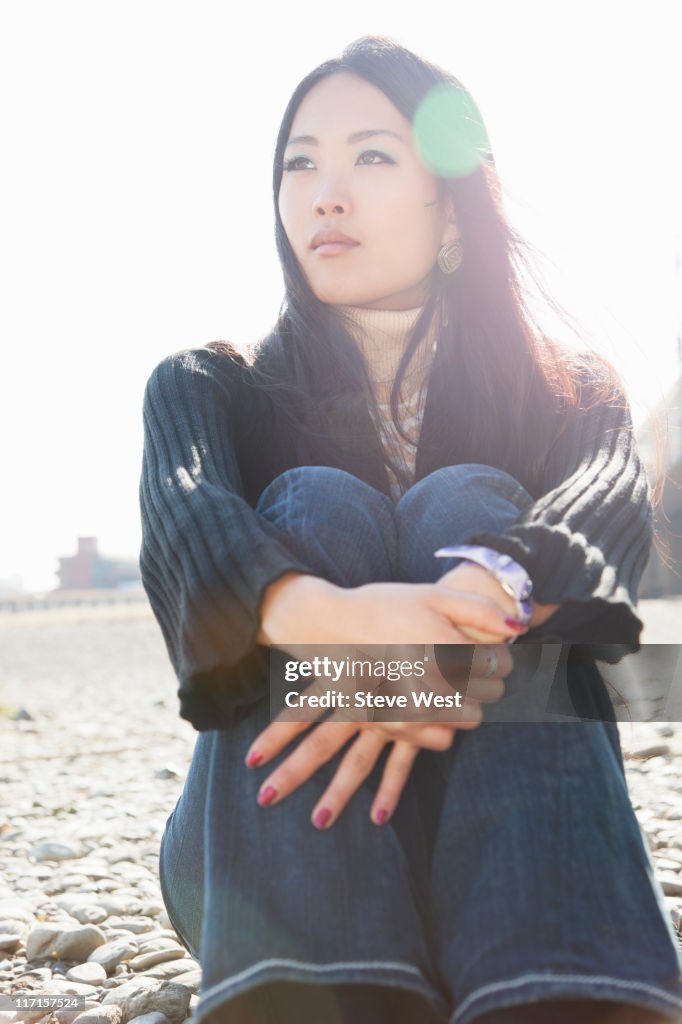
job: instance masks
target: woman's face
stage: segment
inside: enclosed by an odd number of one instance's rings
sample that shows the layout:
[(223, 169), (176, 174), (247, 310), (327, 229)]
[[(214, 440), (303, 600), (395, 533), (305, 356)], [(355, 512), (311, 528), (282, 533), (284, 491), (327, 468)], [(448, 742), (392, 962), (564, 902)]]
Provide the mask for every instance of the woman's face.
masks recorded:
[(279, 196), (279, 211), (289, 242), (314, 294), (321, 302), (389, 309), (410, 309), (425, 302), (440, 246), (458, 237), (458, 227), (438, 199), (436, 179), (423, 166), (412, 143), (411, 125), (379, 89), (354, 74), (343, 72), (322, 79), (304, 98), (294, 118), (284, 157), (284, 169)]

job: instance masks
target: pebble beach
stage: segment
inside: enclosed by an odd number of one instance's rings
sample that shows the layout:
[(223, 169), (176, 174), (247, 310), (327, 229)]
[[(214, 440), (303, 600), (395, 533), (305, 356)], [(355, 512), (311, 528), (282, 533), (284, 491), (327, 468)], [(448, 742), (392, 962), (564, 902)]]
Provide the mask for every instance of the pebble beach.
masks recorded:
[[(20, 992), (83, 997), (78, 1010), (39, 1006), (19, 1009), (0, 1003), (0, 1020), (70, 1024), (190, 1024), (198, 1001), (200, 966), (183, 947), (165, 911), (159, 887), (158, 853), (165, 822), (180, 794), (197, 733), (178, 716), (175, 680), (158, 627), (147, 607), (114, 616), (104, 611), (6, 615), (0, 621), (0, 998)], [(682, 936), (682, 723), (619, 722), (629, 790), (675, 928)], [(682, 632), (682, 600), (641, 602), (645, 643), (677, 643)]]

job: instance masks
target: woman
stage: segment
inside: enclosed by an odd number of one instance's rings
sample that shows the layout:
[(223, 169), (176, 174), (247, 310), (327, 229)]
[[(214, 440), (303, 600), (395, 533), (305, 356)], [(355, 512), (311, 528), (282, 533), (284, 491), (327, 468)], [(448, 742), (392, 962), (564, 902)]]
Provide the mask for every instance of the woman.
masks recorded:
[[(502, 214), (495, 168), (475, 104), (455, 79), (387, 40), (366, 38), (306, 76), (289, 100), (277, 142), (273, 172), (277, 240), (287, 295), (274, 332), (246, 356), (223, 342), (170, 355), (152, 373), (145, 396), (145, 452), (141, 486), (143, 578), (180, 683), (181, 714), (200, 732), (182, 796), (167, 822), (159, 864), (169, 917), (203, 970), (200, 1021), (408, 1022), (665, 1021), (680, 1019), (682, 983), (673, 932), (627, 792), (616, 725), (609, 717), (590, 642), (620, 645), (616, 657), (640, 649), (637, 587), (651, 544), (651, 501), (621, 384), (607, 363), (588, 353), (570, 355), (532, 326), (514, 265), (521, 246)], [(268, 646), (354, 644), (457, 645), (479, 640), (459, 721), (270, 722)], [(514, 662), (541, 640), (572, 641), (568, 680), (588, 722), (480, 721), (515, 679)]]

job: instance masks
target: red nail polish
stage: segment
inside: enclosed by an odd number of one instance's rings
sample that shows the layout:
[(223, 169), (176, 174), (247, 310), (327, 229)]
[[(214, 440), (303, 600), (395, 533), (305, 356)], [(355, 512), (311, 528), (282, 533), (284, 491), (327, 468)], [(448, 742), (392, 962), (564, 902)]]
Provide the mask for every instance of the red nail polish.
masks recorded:
[(273, 786), (268, 785), (261, 790), (257, 798), (257, 802), (262, 806), (267, 806), (274, 800), (277, 795), (277, 791)]
[(505, 617), (504, 621), (506, 625), (515, 630), (519, 632), (526, 631), (527, 627), (525, 623), (515, 618), (511, 617)]
[(329, 822), (332, 816), (332, 811), (327, 808), (321, 808), (315, 815), (313, 819), (314, 826), (320, 829), (325, 828)]
[(384, 824), (388, 817), (388, 811), (382, 807), (376, 814), (375, 820), (376, 824), (380, 825)]
[(263, 759), (263, 755), (257, 751), (252, 751), (248, 756), (245, 762), (247, 767), (251, 768), (257, 766)]

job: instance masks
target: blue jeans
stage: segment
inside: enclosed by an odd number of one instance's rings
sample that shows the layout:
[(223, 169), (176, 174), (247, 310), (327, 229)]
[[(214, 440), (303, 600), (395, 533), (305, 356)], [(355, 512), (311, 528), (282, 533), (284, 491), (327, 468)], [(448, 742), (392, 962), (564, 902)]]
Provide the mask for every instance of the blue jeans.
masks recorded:
[[(266, 809), (255, 804), (260, 782), (293, 748), (288, 748), (262, 769), (249, 770), (242, 764), (251, 742), (270, 720), (268, 700), (262, 700), (236, 727), (199, 734), (181, 798), (167, 821), (160, 852), (161, 889), (172, 923), (204, 971), (198, 1017), (201, 1022), (278, 1022), (468, 1024), (473, 1021), (555, 1020), (562, 1000), (585, 1000), (583, 1007), (628, 1004), (677, 1020), (682, 1012), (682, 963), (671, 922), (627, 791), (617, 728), (613, 722), (485, 722), (474, 730), (458, 732), (447, 752), (421, 750), (393, 818), (382, 828), (370, 823), (369, 811), (390, 745), (330, 830), (316, 831), (309, 816), (343, 758), (343, 749), (284, 801)], [(533, 499), (510, 475), (482, 464), (440, 468), (411, 487), (394, 507), (389, 497), (340, 469), (303, 466), (282, 473), (262, 492), (256, 510), (284, 530), (292, 549), (316, 574), (347, 588), (378, 581), (434, 582), (460, 560), (433, 558), (438, 546), (465, 541), (478, 530), (498, 531), (512, 524)], [(551, 1001), (547, 1018), (529, 1015), (537, 1002)]]

